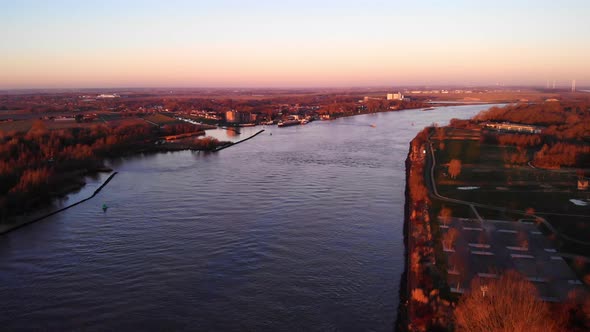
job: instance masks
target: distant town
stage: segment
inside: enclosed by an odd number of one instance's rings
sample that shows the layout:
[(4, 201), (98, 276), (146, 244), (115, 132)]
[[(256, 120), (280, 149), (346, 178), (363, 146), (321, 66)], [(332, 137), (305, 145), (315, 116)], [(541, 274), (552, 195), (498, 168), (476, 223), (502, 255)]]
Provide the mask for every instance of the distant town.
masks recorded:
[[(156, 89), (140, 89), (101, 91), (44, 91), (40, 93), (35, 91), (12, 91), (0, 92), (0, 131), (24, 130), (30, 127), (32, 120), (44, 120), (49, 127), (63, 128), (73, 124), (106, 123), (122, 119), (141, 118), (150, 123), (149, 115), (162, 114), (182, 120), (197, 123), (226, 126), (245, 126), (278, 124), (296, 120), (303, 124), (317, 120), (328, 120), (351, 115), (408, 109), (426, 109), (437, 104), (449, 105), (453, 104), (505, 102), (535, 102), (563, 98), (564, 91), (551, 89), (509, 88), (433, 89), (399, 88), (387, 89), (359, 89), (345, 90), (276, 90), (180, 89), (176, 90)], [(569, 92), (573, 94), (584, 92)]]

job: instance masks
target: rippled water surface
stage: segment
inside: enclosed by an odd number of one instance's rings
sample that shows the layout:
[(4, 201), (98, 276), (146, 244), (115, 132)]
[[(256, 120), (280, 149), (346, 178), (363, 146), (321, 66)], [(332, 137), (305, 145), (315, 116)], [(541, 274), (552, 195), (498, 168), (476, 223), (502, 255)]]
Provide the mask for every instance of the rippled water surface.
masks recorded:
[[(215, 154), (192, 152), (165, 153), (133, 157), (112, 164), (119, 174), (96, 198), (48, 219), (0, 237), (0, 322), (3, 330), (165, 330), (392, 330), (396, 317), (400, 278), (404, 268), (403, 213), (406, 157), (410, 141), (421, 128), (434, 122), (445, 124), (451, 117), (467, 118), (490, 106), (477, 105), (439, 108), (429, 112), (409, 111), (359, 116), (287, 128), (267, 127), (265, 132), (253, 139)], [(224, 129), (213, 132), (217, 137), (239, 140), (261, 128), (243, 128), (241, 135), (226, 137)], [(100, 209), (104, 202), (110, 207), (106, 214)]]

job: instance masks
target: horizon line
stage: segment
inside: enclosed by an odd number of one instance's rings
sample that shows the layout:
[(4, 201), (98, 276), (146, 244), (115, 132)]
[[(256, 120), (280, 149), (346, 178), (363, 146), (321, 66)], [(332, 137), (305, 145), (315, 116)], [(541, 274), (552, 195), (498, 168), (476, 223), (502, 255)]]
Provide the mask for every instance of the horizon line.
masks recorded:
[[(244, 86), (238, 85), (216, 86), (168, 86), (164, 85), (160, 86), (155, 85), (137, 86), (126, 86), (104, 87), (97, 86), (91, 87), (33, 87), (11, 88), (0, 88), (1, 92), (22, 91), (49, 91), (70, 90), (74, 91), (91, 90), (135, 90), (158, 89), (187, 90), (193, 89), (222, 90), (232, 89), (249, 90), (273, 90), (306, 89), (312, 90), (323, 89), (337, 90), (356, 89), (388, 89), (431, 88), (435, 88), (439, 89), (444, 88), (469, 88), (476, 89), (487, 88), (508, 89), (521, 88), (538, 89), (559, 91), (571, 89), (565, 85), (561, 85), (554, 88), (548, 88), (543, 85), (513, 84), (507, 85), (487, 84), (410, 84), (408, 85), (369, 85), (347, 86), (329, 85), (307, 86), (300, 85), (286, 86)], [(590, 86), (578, 86), (575, 92), (579, 92), (585, 89), (590, 89)]]

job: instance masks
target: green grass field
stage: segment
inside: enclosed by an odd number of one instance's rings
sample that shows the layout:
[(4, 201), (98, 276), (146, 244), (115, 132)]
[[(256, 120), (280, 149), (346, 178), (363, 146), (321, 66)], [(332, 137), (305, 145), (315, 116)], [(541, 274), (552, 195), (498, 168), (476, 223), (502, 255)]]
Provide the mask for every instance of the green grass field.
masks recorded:
[[(515, 147), (483, 144), (471, 135), (468, 140), (463, 132), (456, 135), (448, 130), (442, 135), (434, 135), (433, 140), (436, 162), (435, 179), (439, 193), (443, 196), (460, 200), (517, 210), (531, 209), (542, 216), (561, 232), (571, 237), (587, 241), (590, 237), (590, 191), (577, 189), (577, 178), (576, 169), (547, 170), (530, 167), (529, 165), (511, 165), (506, 160), (509, 155), (518, 151)], [(482, 217), (489, 219), (516, 220), (521, 218), (518, 214), (500, 210), (477, 208)], [(449, 163), (453, 158), (461, 161), (461, 172), (453, 179), (449, 173)], [(572, 199), (588, 203), (584, 206), (572, 203)], [(529, 159), (535, 151), (526, 151)]]
[(0, 122), (0, 131), (7, 133), (15, 131), (16, 132), (24, 132), (28, 131), (31, 127), (34, 120), (19, 120), (17, 121), (6, 121)]

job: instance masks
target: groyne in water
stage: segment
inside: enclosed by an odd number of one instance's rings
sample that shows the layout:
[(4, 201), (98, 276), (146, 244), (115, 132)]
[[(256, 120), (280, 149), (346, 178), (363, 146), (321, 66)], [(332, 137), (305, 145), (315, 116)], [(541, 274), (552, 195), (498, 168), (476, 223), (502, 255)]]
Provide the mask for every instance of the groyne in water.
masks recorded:
[(4, 234), (9, 232), (31, 224), (42, 220), (73, 207), (89, 200), (95, 197), (114, 177), (114, 176), (119, 173), (115, 171), (88, 197), (59, 209), (52, 212), (33, 219), (22, 222), (8, 223), (9, 224), (0, 225), (0, 235)]
[(235, 142), (218, 148), (214, 150), (215, 152), (220, 151), (222, 150), (246, 141), (252, 139), (266, 130), (262, 129), (251, 136), (241, 140)]

